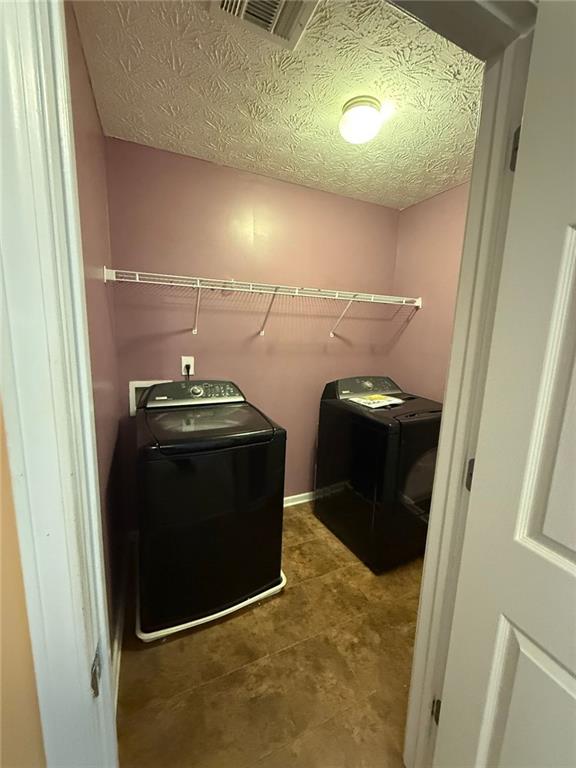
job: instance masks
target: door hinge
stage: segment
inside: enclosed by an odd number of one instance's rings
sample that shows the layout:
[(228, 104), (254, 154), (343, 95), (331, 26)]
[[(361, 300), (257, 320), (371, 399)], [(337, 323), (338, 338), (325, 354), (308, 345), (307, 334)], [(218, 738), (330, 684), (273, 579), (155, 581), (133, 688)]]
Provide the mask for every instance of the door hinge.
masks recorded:
[(92, 693), (95, 698), (99, 696), (100, 690), (100, 683), (102, 667), (101, 660), (100, 646), (98, 643), (91, 668), (91, 687)]
[(465, 486), (468, 491), (471, 491), (472, 482), (473, 478), (475, 461), (475, 458), (471, 458), (468, 462), (465, 480)]
[(521, 126), (518, 126), (515, 131), (513, 135), (512, 144), (509, 168), (513, 173), (516, 169), (518, 152), (519, 148), (520, 136), (521, 130)]
[(441, 703), (440, 699), (435, 698), (432, 703), (431, 712), (431, 716), (436, 724), (438, 725), (440, 717)]

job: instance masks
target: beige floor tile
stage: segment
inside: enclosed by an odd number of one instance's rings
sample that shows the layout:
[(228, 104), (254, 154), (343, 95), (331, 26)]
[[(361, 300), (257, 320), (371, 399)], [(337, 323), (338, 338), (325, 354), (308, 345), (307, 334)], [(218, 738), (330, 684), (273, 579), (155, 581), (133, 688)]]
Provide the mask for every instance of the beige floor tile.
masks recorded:
[(376, 575), (367, 568), (350, 570), (351, 577), (358, 588), (362, 590), (369, 600), (389, 599), (397, 599), (418, 598), (420, 590), (422, 559), (420, 558), (412, 562), (389, 571)]
[[(134, 638), (125, 643), (122, 656), (119, 703), (120, 711), (127, 711), (149, 700), (166, 699), (185, 692), (202, 683), (228, 673), (260, 658), (270, 652), (265, 635), (257, 631), (257, 626), (251, 617), (240, 614), (234, 617), (154, 643), (144, 644)], [(258, 606), (252, 610), (257, 613)]]
[(408, 691), (412, 658), (413, 638), (413, 625), (392, 626), (382, 623), (368, 612), (366, 615), (343, 624), (328, 631), (328, 636), (347, 661), (355, 676), (360, 690), (367, 695), (375, 693), (387, 697), (392, 701), (404, 701)]
[(283, 569), (289, 582), (295, 584), (308, 579), (323, 575), (339, 568), (341, 564), (330, 545), (321, 538), (315, 538), (297, 545), (286, 546), (283, 551)]
[[(347, 568), (341, 568), (302, 583), (302, 590), (310, 602), (315, 621), (316, 631), (321, 631), (337, 625), (350, 619), (364, 615), (369, 607), (369, 602), (363, 592), (350, 581)], [(365, 567), (359, 564), (360, 569)]]
[(320, 628), (316, 616), (314, 603), (305, 591), (301, 582), (291, 586), (289, 582), (287, 588), (281, 593), (257, 606), (252, 610), (249, 618), (252, 624), (252, 630), (268, 654), (274, 653), (317, 634)]
[(356, 680), (345, 659), (330, 638), (317, 636), (273, 656), (266, 657), (228, 675), (198, 687), (190, 693), (167, 700), (150, 700), (139, 710), (120, 716), (122, 766), (174, 766), (189, 765), (195, 768), (240, 768), (251, 764), (272, 750), (281, 748), (307, 729), (315, 727), (344, 708), (352, 706), (357, 699)]
[(338, 714), (315, 728), (309, 729), (299, 736), (289, 745), (265, 757), (255, 764), (254, 768), (403, 768), (403, 762), (395, 732), (395, 724), (387, 720), (377, 702), (370, 697), (358, 705)]
[(283, 537), (283, 543), (284, 547), (300, 544), (313, 538), (318, 534), (314, 519), (310, 511), (301, 509), (298, 507), (289, 507), (284, 512)]
[(401, 754), (422, 562), (417, 561), (380, 576), (373, 575), (314, 517), (310, 504), (285, 510), (284, 567), (289, 583), (283, 593), (221, 621), (158, 643), (143, 645), (128, 631), (122, 658), (118, 726), (122, 768), (400, 768)]

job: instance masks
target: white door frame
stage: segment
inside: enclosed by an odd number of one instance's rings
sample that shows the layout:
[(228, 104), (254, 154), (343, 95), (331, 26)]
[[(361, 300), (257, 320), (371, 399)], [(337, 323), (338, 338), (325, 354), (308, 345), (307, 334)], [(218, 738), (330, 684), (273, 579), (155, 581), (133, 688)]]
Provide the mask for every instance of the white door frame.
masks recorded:
[(471, 185), (454, 324), (454, 333), (443, 414), (418, 617), (403, 760), (408, 768), (426, 768), (431, 765), (437, 725), (432, 717), (433, 701), (441, 698), (469, 498), (465, 482), (469, 460), (475, 455), (488, 360), (514, 175), (509, 166), (514, 134), (521, 122), (532, 38), (531, 34), (515, 41), (495, 60), (486, 64), (482, 108)]
[[(108, 621), (106, 604), (87, 328), (63, 10), (58, 2), (0, 4), (3, 37), (2, 134), (10, 139), (10, 154), (3, 158), (2, 262), (4, 290), (2, 313), (2, 387), (15, 505), (43, 731), (48, 765), (109, 767), (117, 764)], [(508, 50), (488, 71), (457, 304), (456, 327), (444, 417), (418, 628), (405, 755), (407, 766), (423, 766), (430, 745), (428, 708), (444, 669), (443, 638), (450, 629), (439, 618), (451, 614), (463, 524), (462, 487), (466, 461), (473, 447), (483, 388), (481, 373), (489, 343), (500, 256), (499, 244), (505, 226), (511, 178), (504, 168), (518, 111), (517, 90), (511, 87), (519, 66)], [(96, 642), (100, 643), (103, 667), (100, 697), (93, 699), (90, 692), (90, 665)]]
[[(2, 304), (1, 386), (18, 534), (45, 751), (48, 766), (113, 768), (117, 763), (114, 700), (112, 690), (109, 632), (105, 588), (92, 390), (74, 156), (63, 6), (60, 2), (36, 3), (0, 3), (1, 52), (2, 210), (1, 232)], [(91, 667), (97, 646), (101, 657), (100, 696), (92, 696)]]

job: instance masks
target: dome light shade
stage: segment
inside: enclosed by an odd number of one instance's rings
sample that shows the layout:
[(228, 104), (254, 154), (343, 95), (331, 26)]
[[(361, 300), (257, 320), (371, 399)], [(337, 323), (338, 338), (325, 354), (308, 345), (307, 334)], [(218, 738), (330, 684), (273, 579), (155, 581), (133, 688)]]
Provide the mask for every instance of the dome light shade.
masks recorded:
[(361, 96), (352, 99), (345, 103), (339, 125), (339, 129), (342, 136), (347, 142), (354, 144), (363, 144), (374, 138), (378, 133), (384, 121), (393, 115), (395, 111), (395, 105), (388, 101), (381, 104), (379, 100), (370, 96)]

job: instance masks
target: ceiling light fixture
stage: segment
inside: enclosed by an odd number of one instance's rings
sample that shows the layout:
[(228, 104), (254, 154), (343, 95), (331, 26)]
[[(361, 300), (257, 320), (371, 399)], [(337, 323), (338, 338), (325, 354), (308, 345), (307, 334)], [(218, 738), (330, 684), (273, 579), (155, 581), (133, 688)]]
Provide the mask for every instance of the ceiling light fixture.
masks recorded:
[(396, 110), (395, 105), (390, 101), (381, 102), (376, 98), (369, 96), (360, 96), (349, 100), (344, 105), (339, 125), (339, 129), (342, 136), (347, 142), (354, 144), (363, 144), (373, 139), (378, 133), (383, 123), (393, 115)]

